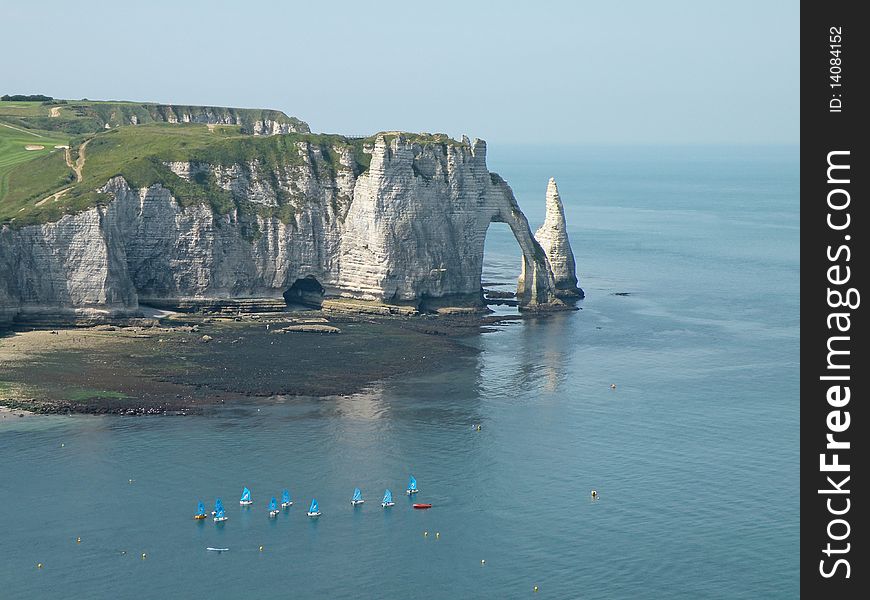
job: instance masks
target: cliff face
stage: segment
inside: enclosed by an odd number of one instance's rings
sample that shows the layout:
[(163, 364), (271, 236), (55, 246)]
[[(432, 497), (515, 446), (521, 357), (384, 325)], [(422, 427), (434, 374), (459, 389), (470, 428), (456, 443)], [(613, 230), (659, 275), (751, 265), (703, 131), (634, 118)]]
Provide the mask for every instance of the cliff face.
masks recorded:
[(310, 132), (309, 126), (303, 121), (277, 110), (204, 106), (175, 105), (152, 103), (74, 100), (64, 100), (31, 113), (22, 114), (12, 111), (3, 112), (3, 106), (0, 106), (4, 121), (21, 128), (45, 129), (55, 131), (62, 131), (75, 135), (98, 132), (108, 128), (155, 123), (196, 123), (216, 125), (239, 125), (243, 134), (266, 135)]
[(533, 236), (508, 184), (487, 170), (485, 142), (420, 143), (402, 136), (378, 137), (372, 150), (370, 167), (362, 173), (348, 146), (327, 149), (302, 142), (297, 145), (301, 160), (269, 172), (255, 160), (245, 164), (167, 163), (168, 167), (182, 179), (209, 176), (238, 199), (263, 207), (274, 207), (282, 198), (281, 217), (258, 211), (232, 211), (218, 215), (205, 203), (182, 207), (163, 185), (134, 189), (121, 177), (112, 178), (101, 191), (112, 199), (107, 204), (65, 217), (55, 223), (0, 230), (0, 319), (62, 314), (128, 314), (136, 311), (139, 303), (171, 304), (192, 299), (279, 298), (299, 280), (312, 277), (331, 295), (416, 305), (479, 304), (484, 241), (490, 222), (507, 222), (523, 251), (523, 274), (518, 283), (518, 297), (524, 309), (560, 308), (560, 285), (572, 281), (574, 260), (562, 256), (571, 246), (560, 242), (545, 248)]
[[(310, 129), (306, 123), (298, 119), (284, 115), (281, 111), (198, 106), (178, 106), (158, 104), (143, 104), (131, 107), (119, 106), (110, 112), (105, 120), (107, 125), (114, 126), (130, 124), (135, 125), (147, 122), (190, 123), (237, 125), (242, 127), (243, 132), (255, 135), (269, 135), (293, 133), (308, 133)], [(97, 115), (97, 111), (92, 111)], [(107, 112), (104, 108), (103, 113)]]

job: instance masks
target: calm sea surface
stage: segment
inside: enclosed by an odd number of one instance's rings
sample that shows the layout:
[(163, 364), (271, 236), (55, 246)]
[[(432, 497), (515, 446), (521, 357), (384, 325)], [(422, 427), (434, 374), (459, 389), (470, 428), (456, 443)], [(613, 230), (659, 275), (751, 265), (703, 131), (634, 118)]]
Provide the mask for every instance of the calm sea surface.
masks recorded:
[[(500, 148), (490, 147), (489, 166), (509, 180), (534, 229), (542, 222), (547, 177), (558, 178), (582, 285), (588, 294), (581, 311), (512, 324), (467, 341), (483, 349), (479, 357), (459, 363), (449, 373), (385, 382), (354, 398), (294, 399), (267, 407), (246, 405), (201, 418), (38, 417), (0, 421), (0, 598), (340, 598), (508, 598), (529, 596), (555, 598), (795, 598), (798, 592), (799, 484), (799, 232), (798, 147)], [(510, 282), (518, 275), (518, 251), (506, 225), (493, 224), (487, 242), (485, 281)], [(191, 520), (198, 498), (210, 504), (221, 495), (231, 517), (223, 528)], [(289, 487), (296, 505), (272, 522), (265, 504), (284, 487)], [(414, 499), (436, 505), (430, 511), (413, 511), (402, 491), (412, 471), (422, 492)], [(246, 511), (237, 504), (242, 485), (252, 488), (255, 505)], [(394, 491), (397, 506), (385, 512), (378, 503), (386, 486)], [(367, 504), (354, 510), (349, 503), (354, 486), (362, 487)], [(324, 513), (316, 522), (304, 515), (313, 495)], [(204, 550), (208, 546), (230, 548), (223, 555)]]

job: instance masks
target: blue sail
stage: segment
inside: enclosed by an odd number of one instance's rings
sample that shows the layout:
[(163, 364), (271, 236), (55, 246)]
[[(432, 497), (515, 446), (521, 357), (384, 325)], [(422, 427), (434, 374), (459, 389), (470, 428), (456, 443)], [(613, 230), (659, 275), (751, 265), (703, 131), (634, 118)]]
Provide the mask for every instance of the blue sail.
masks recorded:
[(288, 490), (284, 489), (282, 493), (282, 504), (289, 504), (291, 501), (290, 495)]
[(225, 516), (225, 512), (223, 507), (221, 506), (220, 508), (216, 510), (215, 519), (219, 520), (223, 519)]
[(408, 490), (412, 491), (417, 489), (417, 482), (413, 475), (411, 475), (409, 479)]
[(205, 508), (203, 502), (199, 501), (201, 502), (198, 502), (197, 513), (195, 514), (200, 515), (205, 515)]
[(243, 502), (250, 502), (251, 500), (251, 494), (250, 490), (246, 487), (244, 487), (240, 501)]
[(315, 513), (319, 512), (319, 509), (318, 504), (316, 499), (313, 499), (310, 506), (309, 511), (311, 513)]
[(220, 512), (223, 513), (224, 509), (221, 498), (217, 498), (215, 502), (215, 509), (214, 509), (216, 513)]
[(355, 488), (352, 500), (357, 501), (362, 500), (361, 490), (359, 488)]
[(392, 494), (391, 490), (387, 489), (386, 489), (383, 500), (383, 504), (389, 504), (393, 502)]
[(269, 510), (272, 511), (277, 511), (278, 509), (277, 501), (275, 497), (272, 497), (269, 506)]

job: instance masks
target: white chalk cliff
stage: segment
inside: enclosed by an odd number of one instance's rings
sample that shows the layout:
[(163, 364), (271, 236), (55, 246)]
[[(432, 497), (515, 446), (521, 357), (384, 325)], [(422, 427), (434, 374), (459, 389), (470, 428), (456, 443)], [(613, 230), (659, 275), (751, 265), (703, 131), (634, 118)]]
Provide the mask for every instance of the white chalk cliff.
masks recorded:
[(572, 297), (583, 297), (583, 291), (578, 287), (575, 260), (568, 236), (564, 209), (555, 179), (550, 177), (546, 194), (546, 217), (541, 227), (535, 232), (534, 236), (547, 255), (553, 274), (557, 296), (565, 298)]
[(279, 198), (292, 204), (292, 219), (233, 209), (221, 215), (206, 204), (182, 206), (162, 184), (136, 190), (120, 176), (109, 180), (102, 190), (112, 201), (50, 223), (0, 230), (0, 321), (59, 315), (88, 316), (136, 314), (140, 303), (165, 305), (201, 299), (280, 298), (298, 281), (314, 278), (329, 295), (428, 308), (453, 305), (480, 305), (484, 241), (490, 222), (508, 223), (524, 255), (517, 296), (524, 310), (564, 309), (562, 298), (579, 296), (574, 259), (566, 233), (564, 211), (553, 179), (547, 191), (547, 220), (534, 236), (507, 183), (486, 168), (486, 144), (480, 140), (430, 144), (401, 135), (379, 136), (373, 144), (369, 169), (361, 170), (347, 147), (329, 149), (329, 169), (324, 168), (324, 147), (306, 142), (298, 142), (299, 159), (269, 171), (256, 161), (246, 164), (222, 165), (188, 162), (166, 163), (175, 175), (187, 180), (204, 171), (238, 202), (273, 208)]

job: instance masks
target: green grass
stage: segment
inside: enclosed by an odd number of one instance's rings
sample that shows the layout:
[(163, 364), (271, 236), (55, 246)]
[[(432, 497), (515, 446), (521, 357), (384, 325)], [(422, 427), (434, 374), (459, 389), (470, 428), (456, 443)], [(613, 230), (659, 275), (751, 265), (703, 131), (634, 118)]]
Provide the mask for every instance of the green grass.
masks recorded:
[[(9, 174), (19, 165), (26, 162), (60, 155), (60, 161), (63, 165), (63, 150), (54, 150), (54, 145), (65, 145), (69, 143), (69, 137), (63, 134), (43, 131), (33, 131), (27, 132), (9, 128), (1, 118), (0, 121), (0, 202), (4, 201), (9, 188)], [(26, 145), (40, 145), (45, 147), (41, 150), (25, 150)], [(38, 169), (32, 169), (33, 176), (43, 179)], [(0, 213), (4, 209), (0, 207)]]
[(3, 117), (22, 118), (48, 116), (50, 115), (50, 110), (53, 106), (38, 101), (32, 102), (4, 101), (0, 101), (0, 121)]
[[(299, 151), (299, 141), (318, 147), (322, 158), (313, 162), (316, 178), (330, 179), (340, 168), (337, 152), (341, 147), (349, 148), (358, 161), (352, 168), (358, 175), (368, 167), (369, 157), (362, 151), (365, 140), (350, 140), (341, 136), (316, 134), (290, 134), (271, 136), (244, 135), (240, 126), (209, 126), (198, 124), (151, 124), (113, 128), (93, 135), (77, 136), (70, 141), (73, 161), (77, 158), (80, 145), (88, 140), (81, 182), (73, 182), (71, 172), (65, 165), (62, 152), (12, 168), (8, 174), (9, 188), (0, 198), (0, 222), (17, 227), (56, 220), (62, 215), (80, 211), (108, 200), (97, 191), (111, 178), (121, 175), (133, 188), (144, 188), (158, 183), (166, 187), (181, 205), (209, 204), (217, 214), (225, 214), (234, 208), (240, 211), (240, 220), (252, 220), (255, 215), (274, 216), (287, 223), (294, 222), (297, 209), (305, 197), (281, 191), (277, 178), (281, 169), (301, 165), (305, 162)], [(270, 207), (235, 201), (231, 193), (218, 186), (213, 176), (209, 174), (186, 180), (175, 175), (165, 163), (172, 161), (191, 161), (214, 165), (239, 165), (243, 168), (256, 161), (264, 173), (275, 178), (274, 189), (279, 190), (278, 207)], [(39, 201), (66, 187), (70, 188), (62, 197), (45, 202)], [(259, 233), (252, 226), (248, 236), (255, 240)]]

